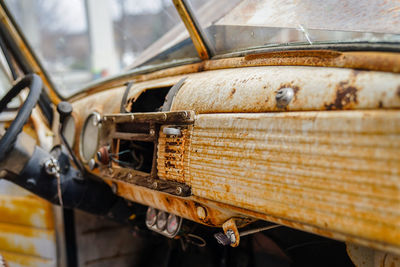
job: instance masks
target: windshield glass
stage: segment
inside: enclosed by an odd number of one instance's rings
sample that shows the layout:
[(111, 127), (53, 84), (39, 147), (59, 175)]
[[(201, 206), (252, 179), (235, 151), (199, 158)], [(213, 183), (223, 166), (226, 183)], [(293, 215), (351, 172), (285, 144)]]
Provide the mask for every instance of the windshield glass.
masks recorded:
[(67, 97), (77, 92), (88, 83), (94, 80), (116, 74), (129, 67), (150, 66), (161, 63), (192, 62), (198, 60), (198, 55), (180, 18), (171, 0), (24, 0), (6, 0), (7, 6), (31, 46), (63, 97)]
[[(168, 66), (194, 62), (199, 60), (196, 50), (171, 0), (13, 0), (5, 0), (9, 9), (62, 96), (67, 97), (78, 92), (91, 81), (130, 69), (140, 70), (159, 66)], [(398, 44), (400, 40), (400, 2), (392, 0), (219, 0), (185, 0), (199, 24), (213, 57), (231, 53), (251, 51), (273, 47), (287, 47), (295, 45), (310, 45), (348, 43)]]
[(188, 4), (192, 7), (192, 11), (199, 22), (214, 55), (265, 47), (299, 44), (310, 45), (324, 43), (355, 43), (359, 42), (390, 43), (400, 41), (400, 2), (395, 0), (270, 0), (222, 0), (218, 1), (204, 0), (200, 6), (197, 0), (188, 0)]

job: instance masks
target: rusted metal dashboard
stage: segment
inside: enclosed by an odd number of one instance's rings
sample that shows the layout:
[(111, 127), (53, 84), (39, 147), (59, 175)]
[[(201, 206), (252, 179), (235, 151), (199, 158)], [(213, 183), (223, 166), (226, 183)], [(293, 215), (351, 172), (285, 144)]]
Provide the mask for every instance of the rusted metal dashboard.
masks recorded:
[[(128, 96), (128, 102), (134, 107), (144, 92), (172, 86), (187, 77), (174, 99), (170, 111), (119, 113), (122, 98), (126, 87), (113, 88), (73, 102), (77, 124), (75, 152), (79, 153), (79, 134), (86, 118), (94, 111), (101, 113), (98, 166), (91, 171), (106, 181), (119, 195), (136, 202), (175, 214), (206, 225), (220, 227), (233, 217), (239, 226), (251, 220), (262, 219), (333, 238), (398, 253), (400, 249), (400, 154), (399, 150), (400, 132), (400, 78), (398, 74), (350, 69), (277, 66), (218, 70), (167, 77), (134, 84)], [(148, 151), (142, 157), (140, 151)]]
[[(173, 150), (178, 156), (183, 155), (184, 149), (180, 147), (184, 145), (189, 127), (192, 127), (194, 120), (195, 112), (185, 111), (176, 112), (135, 113), (127, 114), (122, 114), (104, 115), (101, 120), (100, 147), (97, 156), (102, 176), (113, 180), (117, 180), (174, 195), (186, 197), (191, 195), (191, 188), (184, 181), (167, 179), (163, 179), (158, 176), (159, 170), (170, 164), (170, 160), (163, 162), (158, 161), (158, 155), (162, 154), (169, 150)], [(159, 151), (159, 138), (160, 132), (174, 140), (168, 147), (164, 147), (163, 151)]]

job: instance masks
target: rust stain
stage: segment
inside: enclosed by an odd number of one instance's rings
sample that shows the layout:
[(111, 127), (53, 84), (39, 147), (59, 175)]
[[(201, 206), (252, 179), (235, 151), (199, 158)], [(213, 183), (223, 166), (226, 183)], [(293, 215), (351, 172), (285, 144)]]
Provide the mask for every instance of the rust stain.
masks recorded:
[[(146, 189), (146, 188), (130, 184), (117, 180), (112, 181), (118, 184), (118, 194), (132, 201), (139, 203), (169, 212), (190, 220), (212, 227), (220, 226), (227, 220), (232, 217), (238, 216), (238, 213), (233, 213), (228, 210), (225, 210), (202, 204), (190, 198), (183, 198), (162, 193), (157, 191)], [(207, 218), (199, 218), (197, 214), (197, 208), (199, 205), (203, 207), (207, 210)], [(107, 180), (106, 182), (111, 185), (111, 181)]]
[(325, 104), (325, 108), (328, 110), (337, 110), (353, 108), (352, 107), (359, 102), (357, 102), (357, 94), (358, 90), (355, 86), (350, 85), (348, 81), (343, 81), (338, 84), (336, 90), (336, 96), (334, 102), (330, 104)]
[(8, 262), (9, 266), (20, 266), (41, 267), (46, 267), (55, 266), (56, 264), (56, 260), (54, 259), (50, 259), (44, 258), (28, 255), (26, 255), (18, 253), (14, 253), (7, 251), (2, 251), (0, 248), (0, 253)]
[[(192, 135), (188, 168), (193, 194), (197, 197), (234, 206), (246, 210), (246, 216), (268, 219), (267, 215), (283, 219), (296, 223), (285, 222), (285, 225), (299, 229), (309, 229), (314, 233), (333, 238), (352, 241), (392, 250), (400, 251), (400, 219), (398, 209), (400, 198), (398, 185), (400, 174), (398, 145), (392, 146), (399, 138), (399, 111), (360, 111), (298, 112), (271, 114), (206, 114), (197, 116)], [(246, 138), (241, 133), (247, 133)]]
[[(304, 120), (298, 119), (303, 114), (312, 112), (292, 112), (288, 114), (275, 114), (279, 120), (279, 130), (262, 137), (263, 146), (257, 147), (254, 141), (261, 138), (253, 132), (241, 129), (239, 135), (230, 129), (220, 133), (221, 124), (209, 125), (208, 132), (193, 131), (200, 142), (190, 148), (190, 162), (186, 161), (189, 147), (182, 144), (182, 140), (160, 138), (160, 142), (170, 142), (160, 147), (165, 159), (160, 160), (159, 176), (164, 179), (181, 179), (194, 187), (194, 196), (187, 199), (171, 196), (132, 185), (119, 186), (119, 194), (133, 201), (165, 210), (207, 225), (218, 226), (233, 213), (276, 222), (329, 237), (365, 244), (376, 247), (400, 251), (400, 245), (394, 242), (391, 236), (398, 214), (393, 205), (398, 204), (398, 153), (390, 147), (398, 141), (397, 116), (396, 111), (382, 111), (383, 113), (353, 111), (349, 114), (342, 110), (337, 120), (325, 114), (338, 115), (334, 112), (313, 112)], [(368, 60), (362, 59), (365, 54), (342, 53), (325, 57), (313, 56), (310, 62), (305, 53), (302, 58), (280, 57), (249, 58), (246, 62), (242, 58), (210, 61), (135, 77), (139, 79), (157, 79), (166, 75), (177, 75), (198, 71), (199, 66), (204, 70), (215, 70), (194, 75), (182, 89), (182, 94), (186, 90), (191, 97), (189, 101), (182, 101), (189, 106), (176, 105), (176, 108), (195, 110), (199, 113), (232, 112), (224, 105), (233, 87), (237, 96), (255, 81), (259, 82), (259, 89), (266, 92), (253, 103), (260, 103), (272, 96), (273, 90), (287, 84), (293, 85), (292, 78), (273, 81), (267, 86), (263, 74), (279, 73), (277, 69), (265, 67), (247, 69), (240, 67), (289, 64), (293, 62), (302, 66), (313, 63), (318, 65), (364, 69), (375, 69), (374, 65), (367, 65), (386, 58), (388, 63), (379, 69), (399, 73), (399, 63), (394, 63), (388, 56), (399, 59), (399, 54), (366, 54)], [(382, 106), (393, 109), (399, 107), (399, 103), (391, 100), (389, 96), (399, 95), (398, 77), (390, 73), (357, 71), (351, 69), (303, 68), (286, 67), (287, 71), (300, 76), (308, 72), (307, 82), (293, 78), (299, 88), (296, 92), (297, 104), (292, 110), (346, 109), (351, 108), (365, 109)], [(208, 101), (196, 103), (192, 93), (199, 92), (209, 98), (205, 88), (196, 91), (194, 82), (212, 77), (225, 77), (206, 84), (211, 88), (218, 86), (218, 91), (225, 96), (217, 110), (215, 100), (207, 107)], [(286, 206), (304, 203), (304, 208), (317, 199), (323, 202), (312, 208), (325, 214), (310, 216), (309, 211), (305, 212), (291, 209)], [(258, 168), (265, 168), (265, 172), (275, 170), (265, 180), (253, 178), (264, 194), (255, 195), (253, 183), (245, 179), (259, 174)], [(196, 205), (205, 205), (210, 215), (204, 222), (197, 218)], [(246, 101), (251, 108), (239, 107), (233, 112), (267, 112), (275, 109), (259, 109)], [(375, 221), (375, 214), (371, 211), (387, 216), (383, 223), (370, 228), (368, 220)], [(259, 121), (262, 114), (252, 114), (251, 118), (242, 113), (240, 120), (249, 124)], [(310, 124), (322, 127), (332, 126), (329, 131), (312, 132)], [(320, 77), (332, 79), (326, 84), (317, 84), (316, 73), (324, 73)], [(225, 76), (230, 71), (230, 75), (238, 77), (234, 87)], [(370, 133), (361, 135), (355, 130), (357, 125), (364, 129), (369, 129)], [(230, 126), (232, 114), (219, 114)], [(336, 135), (338, 122), (343, 123), (343, 134)], [(295, 175), (287, 166), (288, 161), (297, 166)], [(273, 121), (255, 126), (260, 132), (264, 125), (275, 125)], [(358, 78), (368, 76), (371, 86)], [(348, 217), (357, 220), (360, 224), (349, 224)], [(321, 187), (330, 188), (323, 194), (317, 194)], [(347, 190), (352, 192), (344, 198), (338, 196)], [(234, 70), (216, 70), (220, 68), (241, 68)], [(248, 79), (248, 72), (259, 73)], [(341, 203), (333, 208), (329, 201)], [(290, 188), (301, 183), (303, 188)], [(226, 206), (219, 206), (220, 201), (227, 202)], [(309, 98), (316, 92), (320, 93), (317, 97)], [(79, 105), (83, 113), (87, 106)], [(113, 110), (109, 105), (101, 110)], [(281, 200), (283, 205), (271, 205)], [(330, 215), (322, 211), (333, 209)], [(353, 118), (357, 119), (355, 125), (350, 124)], [(95, 99), (105, 102), (97, 94)], [(240, 144), (236, 144), (231, 140), (241, 140)], [(223, 151), (233, 151), (229, 156)], [(310, 83), (319, 87), (307, 87)], [(290, 121), (286, 124), (281, 116)], [(114, 95), (120, 97), (122, 90)], [(252, 90), (253, 95), (261, 91)], [(241, 186), (252, 190), (241, 190)], [(93, 99), (85, 102), (93, 104)], [(109, 98), (106, 93), (101, 97)], [(385, 84), (380, 88), (376, 84)], [(248, 161), (242, 162), (243, 156)], [(363, 210), (367, 205), (370, 210)], [(269, 154), (264, 153), (268, 147)], [(258, 203), (248, 203), (253, 200)], [(273, 200), (266, 200), (267, 196)]]
[(244, 59), (249, 61), (259, 59), (284, 58), (301, 58), (308, 57), (306, 58), (327, 59), (336, 58), (342, 55), (342, 53), (340, 52), (329, 50), (299, 50), (297, 51), (279, 51), (264, 53), (248, 55), (244, 57)]
[(230, 93), (229, 97), (232, 98), (236, 91), (236, 88), (232, 88), (231, 92)]
[(46, 230), (29, 227), (12, 225), (10, 224), (4, 224), (0, 223), (0, 250), (1, 250), (28, 255), (36, 256), (40, 257), (51, 258), (55, 256), (56, 247), (55, 240), (55, 235), (54, 230)]
[(4, 223), (8, 223), (34, 227), (38, 228), (49, 229), (54, 229), (54, 220), (52, 212), (52, 207), (48, 202), (41, 199), (35, 196), (0, 196), (0, 222)]
[[(294, 98), (285, 108), (289, 111), (300, 111), (343, 109), (378, 109), (380, 100), (385, 109), (395, 109), (400, 108), (400, 98), (394, 97), (397, 88), (400, 84), (400, 75), (378, 72), (370, 72), (360, 71), (356, 74), (353, 70), (333, 68), (282, 67), (258, 67), (253, 69), (221, 70), (198, 74), (192, 77), (180, 91), (174, 100), (171, 110), (195, 110), (198, 114), (211, 113), (257, 113), (275, 111), (283, 111), (277, 107), (275, 99), (276, 93), (280, 88), (289, 87), (294, 89)], [(255, 79), (247, 81), (242, 85), (240, 81), (254, 77)], [(232, 98), (232, 87), (236, 93)], [(216, 86), (224, 81), (226, 85)], [(332, 75), (329, 79), (325, 77), (328, 74)]]
[(203, 60), (202, 62), (201, 62), (195, 65), (197, 65), (197, 72), (201, 72), (205, 70), (205, 65)]
[(239, 245), (240, 241), (240, 235), (234, 218), (231, 218), (223, 224), (223, 229), (225, 233), (226, 234), (228, 230), (234, 231), (233, 232), (235, 236), (235, 242), (232, 244), (231, 245), (232, 247), (236, 247)]
[(158, 151), (157, 161), (158, 175), (161, 179), (171, 180), (188, 184), (190, 187), (190, 182), (185, 177), (185, 168), (184, 168), (188, 150), (187, 148), (190, 136), (190, 132), (191, 126), (186, 126), (181, 129), (182, 136), (178, 137), (174, 137), (166, 136), (163, 132), (163, 127), (160, 129), (158, 147), (157, 151)]

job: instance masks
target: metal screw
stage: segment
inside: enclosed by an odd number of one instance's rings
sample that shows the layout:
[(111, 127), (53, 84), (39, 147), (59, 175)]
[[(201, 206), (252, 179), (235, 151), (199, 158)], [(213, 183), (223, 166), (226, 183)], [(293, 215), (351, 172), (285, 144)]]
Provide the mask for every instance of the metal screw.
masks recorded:
[(27, 179), (26, 183), (28, 188), (32, 188), (36, 186), (36, 180), (34, 178), (31, 178)]
[(236, 237), (233, 230), (229, 229), (228, 229), (226, 233), (226, 236), (230, 239), (231, 243), (232, 244), (236, 243)]
[(290, 103), (294, 96), (294, 90), (291, 88), (280, 88), (276, 94), (276, 100), (278, 109), (279, 108), (284, 108)]
[(153, 189), (157, 189), (158, 188), (158, 184), (156, 180), (154, 183), (153, 181), (152, 187)]
[(60, 171), (59, 163), (57, 162), (59, 161), (52, 157), (50, 159), (46, 160), (45, 164), (44, 162), (44, 167), (47, 174), (51, 175), (55, 175), (59, 173)]
[(196, 209), (198, 218), (202, 220), (204, 220), (206, 218), (207, 214), (206, 210), (202, 206), (198, 206)]
[(182, 187), (178, 186), (176, 189), (176, 193), (177, 195), (181, 195), (183, 191)]
[(130, 179), (134, 176), (130, 173), (128, 173), (127, 178)]
[(150, 129), (149, 133), (150, 131), (150, 135), (155, 135), (155, 130), (154, 129)]

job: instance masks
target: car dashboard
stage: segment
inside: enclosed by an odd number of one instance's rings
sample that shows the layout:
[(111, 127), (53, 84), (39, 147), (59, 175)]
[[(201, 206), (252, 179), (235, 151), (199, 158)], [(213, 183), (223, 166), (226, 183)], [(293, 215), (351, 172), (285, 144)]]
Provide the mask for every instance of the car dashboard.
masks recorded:
[[(238, 228), (258, 219), (269, 221), (332, 238), (398, 252), (400, 236), (398, 214), (399, 151), (397, 145), (400, 131), (399, 96), (400, 78), (398, 74), (350, 69), (285, 66), (263, 66), (258, 67), (186, 72), (179, 71), (174, 75), (151, 75), (134, 80), (126, 80), (94, 88), (89, 95), (72, 99), (74, 122), (64, 126), (65, 135), (69, 134), (73, 150), (88, 171), (106, 182), (116, 194), (126, 199), (149, 207), (149, 216), (165, 213), (213, 227), (227, 227), (232, 218)], [(148, 223), (148, 228), (157, 230), (154, 224)]]

